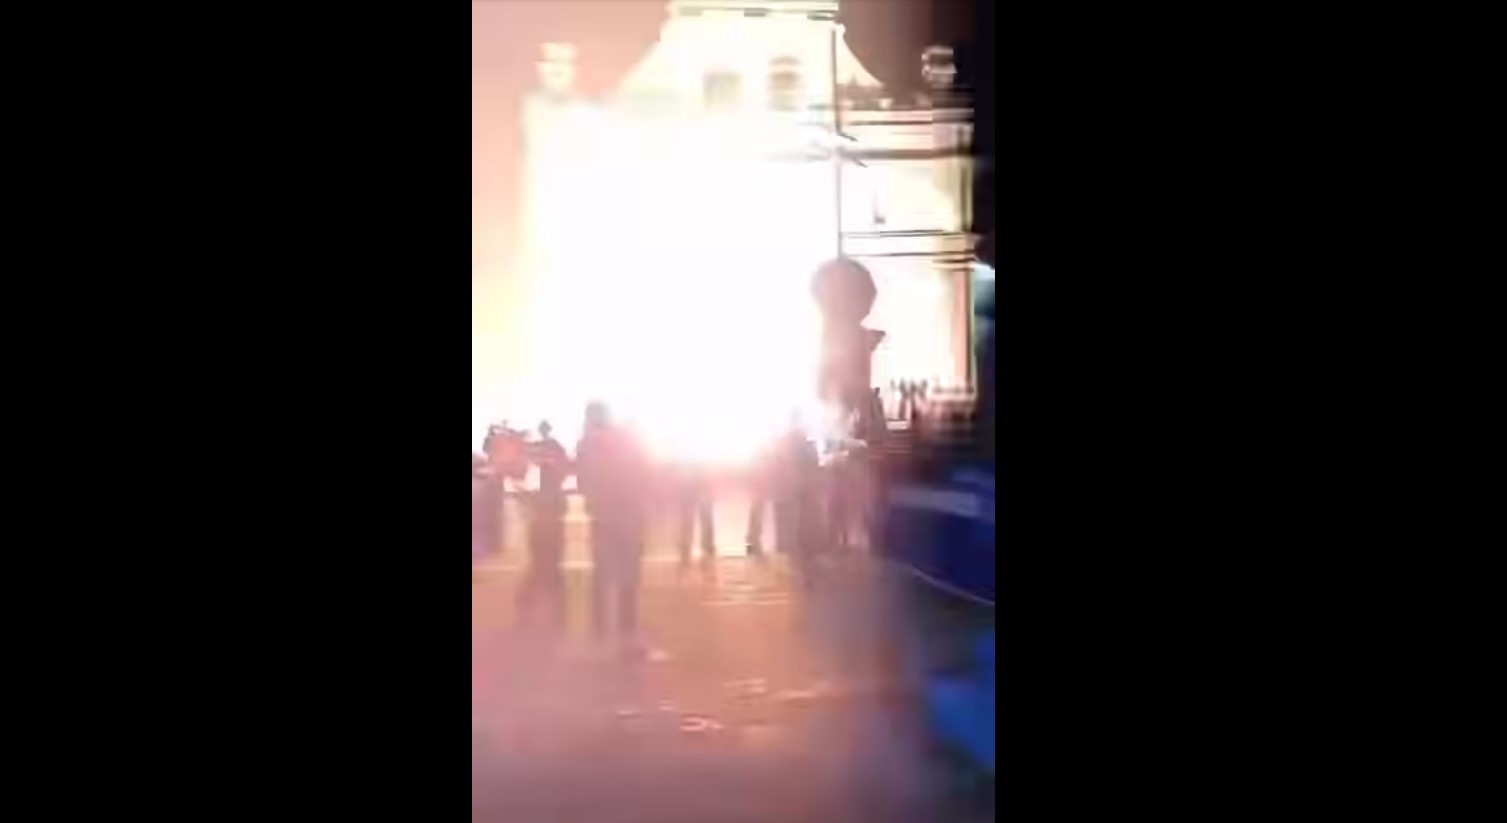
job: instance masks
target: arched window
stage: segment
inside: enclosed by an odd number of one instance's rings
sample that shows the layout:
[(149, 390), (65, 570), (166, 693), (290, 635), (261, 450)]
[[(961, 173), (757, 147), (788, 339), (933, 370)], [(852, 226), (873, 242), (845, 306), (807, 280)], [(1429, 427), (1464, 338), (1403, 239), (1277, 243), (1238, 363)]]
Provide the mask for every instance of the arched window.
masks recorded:
[(803, 79), (799, 61), (792, 57), (779, 57), (771, 62), (769, 81), (770, 100), (773, 108), (783, 111), (793, 111), (800, 107), (803, 89)]
[(719, 70), (706, 73), (703, 84), (705, 105), (709, 108), (716, 109), (734, 108), (738, 105), (740, 94), (740, 78), (735, 72)]

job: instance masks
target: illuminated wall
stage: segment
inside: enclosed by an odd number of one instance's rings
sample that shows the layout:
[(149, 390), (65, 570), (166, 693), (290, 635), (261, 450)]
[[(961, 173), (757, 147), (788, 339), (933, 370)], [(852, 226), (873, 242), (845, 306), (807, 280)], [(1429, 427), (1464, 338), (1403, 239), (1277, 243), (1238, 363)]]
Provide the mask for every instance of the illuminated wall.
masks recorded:
[[(550, 47), (541, 66), (541, 91), (526, 103), (524, 218), (530, 288), (528, 376), (508, 397), (526, 420), (549, 415), (569, 434), (584, 402), (598, 397), (678, 438), (701, 438), (686, 447), (699, 452), (773, 431), (812, 390), (817, 322), (807, 287), (813, 270), (837, 253), (839, 199), (846, 252), (873, 270), (881, 293), (869, 324), (889, 333), (875, 358), (876, 385), (907, 377), (956, 385), (967, 383), (967, 272), (954, 263), (968, 254), (966, 168), (956, 149), (967, 140), (956, 121), (939, 128), (933, 110), (891, 109), (876, 81), (851, 55), (829, 13), (836, 3), (765, 3), (769, 16), (745, 18), (733, 0), (673, 3), (659, 43), (608, 100), (586, 100), (573, 91), (570, 49)], [(845, 141), (832, 137), (832, 56), (845, 93), (868, 101), (843, 111)], [(849, 149), (838, 183), (834, 143)]]

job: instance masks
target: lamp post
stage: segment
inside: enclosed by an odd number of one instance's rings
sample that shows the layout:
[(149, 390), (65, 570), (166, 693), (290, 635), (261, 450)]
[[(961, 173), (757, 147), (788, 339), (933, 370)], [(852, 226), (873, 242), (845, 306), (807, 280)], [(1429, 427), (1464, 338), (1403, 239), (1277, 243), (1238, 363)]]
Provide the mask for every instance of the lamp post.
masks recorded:
[(872, 276), (866, 268), (852, 259), (840, 257), (821, 265), (813, 276), (811, 289), (822, 318), (821, 358), (817, 380), (818, 395), (825, 401), (833, 403), (846, 415), (857, 413), (862, 429), (883, 423), (876, 416), (870, 389), (872, 356), (875, 349), (885, 336), (885, 332), (864, 327), (862, 323), (872, 308), (878, 294)]
[(843, 155), (841, 143), (842, 138), (840, 86), (837, 63), (838, 53), (838, 26), (834, 21), (831, 26), (829, 44), (830, 52), (831, 100), (833, 140), (834, 198), (835, 245), (837, 258), (841, 258), (844, 253), (843, 200), (843, 177), (842, 173)]

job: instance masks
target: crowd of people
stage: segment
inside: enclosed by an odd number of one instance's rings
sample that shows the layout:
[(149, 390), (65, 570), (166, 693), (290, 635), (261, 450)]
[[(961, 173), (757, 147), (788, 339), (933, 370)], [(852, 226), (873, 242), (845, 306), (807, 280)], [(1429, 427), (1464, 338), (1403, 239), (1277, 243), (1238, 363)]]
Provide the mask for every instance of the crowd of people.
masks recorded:
[[(572, 456), (556, 438), (547, 420), (532, 434), (501, 424), (490, 427), (479, 454), (473, 454), (473, 553), (499, 553), (513, 524), (505, 522), (505, 499), (511, 492), (522, 504), (529, 564), (517, 598), (519, 621), (541, 631), (558, 630), (565, 622), (563, 566), (570, 478), (574, 477), (588, 519), (591, 561), (590, 626), (595, 636), (631, 641), (636, 631), (640, 567), (651, 515), (668, 508), (674, 519), (673, 533), (681, 565), (693, 565), (697, 546), (704, 563), (718, 555), (714, 506), (724, 477), (706, 465), (661, 463), (650, 458), (629, 428), (614, 420), (605, 404), (588, 405), (580, 438)], [(865, 460), (860, 451), (818, 449), (794, 414), (782, 434), (767, 445), (747, 476), (750, 504), (744, 543), (749, 556), (763, 558), (768, 548), (788, 555), (803, 580), (809, 581), (819, 555), (845, 551), (866, 538)], [(765, 541), (766, 523), (773, 516), (773, 547)]]

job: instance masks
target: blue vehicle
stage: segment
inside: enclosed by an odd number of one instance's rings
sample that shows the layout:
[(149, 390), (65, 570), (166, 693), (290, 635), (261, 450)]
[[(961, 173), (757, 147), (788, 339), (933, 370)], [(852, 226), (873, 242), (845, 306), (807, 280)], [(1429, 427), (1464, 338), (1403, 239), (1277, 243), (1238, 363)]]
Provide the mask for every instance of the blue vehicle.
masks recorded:
[(933, 740), (992, 781), (995, 769), (995, 614), (997, 545), (994, 448), (995, 415), (993, 305), (991, 289), (990, 299), (978, 308), (981, 334), (976, 346), (979, 368), (978, 402), (969, 443), (961, 450), (923, 441), (886, 471), (887, 504), (883, 512), (883, 552), (899, 583), (906, 675), (922, 699), (921, 711)]

